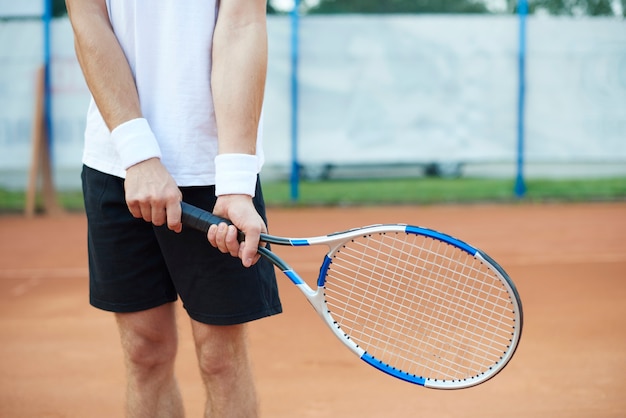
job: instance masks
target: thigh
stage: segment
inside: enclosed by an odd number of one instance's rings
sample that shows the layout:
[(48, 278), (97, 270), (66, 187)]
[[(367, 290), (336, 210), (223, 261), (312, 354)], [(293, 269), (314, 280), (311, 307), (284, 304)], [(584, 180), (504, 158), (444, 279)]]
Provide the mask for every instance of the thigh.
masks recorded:
[(90, 303), (97, 308), (115, 312), (133, 312), (151, 308), (176, 300), (177, 296), (151, 224), (133, 217), (126, 206), (123, 179), (85, 167), (82, 174), (83, 190), (88, 226), (88, 242), (90, 285)]

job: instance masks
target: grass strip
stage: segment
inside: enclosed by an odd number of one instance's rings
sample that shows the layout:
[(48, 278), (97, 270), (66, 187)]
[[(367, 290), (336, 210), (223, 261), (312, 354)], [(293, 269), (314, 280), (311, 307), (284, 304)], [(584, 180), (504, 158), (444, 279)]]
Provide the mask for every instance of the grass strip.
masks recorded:
[[(264, 196), (268, 206), (317, 206), (399, 204), (432, 204), (494, 202), (547, 202), (626, 201), (626, 178), (557, 180), (539, 179), (531, 179), (526, 181), (527, 193), (523, 198), (517, 198), (514, 194), (514, 182), (510, 179), (488, 179), (466, 178), (447, 179), (426, 177), (422, 178), (344, 180), (314, 181), (303, 181), (299, 183), (297, 200), (291, 199), (291, 187), (288, 181), (264, 182)], [(23, 211), (25, 204), (25, 193), (21, 191), (13, 191), (0, 188), (0, 213), (14, 213)], [(80, 211), (84, 210), (81, 190), (58, 191), (58, 199), (61, 206), (70, 211)], [(40, 200), (37, 207), (41, 207)]]

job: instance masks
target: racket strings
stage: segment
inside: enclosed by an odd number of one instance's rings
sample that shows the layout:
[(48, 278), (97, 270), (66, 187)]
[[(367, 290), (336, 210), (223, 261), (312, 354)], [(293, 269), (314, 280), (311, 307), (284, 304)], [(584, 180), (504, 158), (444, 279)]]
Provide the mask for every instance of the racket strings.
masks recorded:
[(369, 235), (346, 243), (334, 257), (326, 279), (325, 293), (329, 310), (341, 329), (372, 356), (390, 366), (412, 375), (444, 380), (465, 379), (486, 371), (501, 359), (507, 350), (515, 327), (515, 319), (511, 300), (499, 277), (478, 260), (455, 247), (438, 240), (413, 234), (393, 233)]

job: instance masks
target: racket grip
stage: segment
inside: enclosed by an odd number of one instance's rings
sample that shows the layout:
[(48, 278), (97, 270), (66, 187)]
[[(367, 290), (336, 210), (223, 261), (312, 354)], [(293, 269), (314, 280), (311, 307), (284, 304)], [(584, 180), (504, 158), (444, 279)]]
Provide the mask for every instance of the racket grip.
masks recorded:
[(182, 213), (181, 218), (183, 225), (187, 226), (202, 232), (207, 233), (210, 226), (219, 224), (220, 223), (225, 223), (232, 226), (232, 222), (224, 218), (219, 217), (207, 211), (189, 204), (185, 202), (181, 202)]

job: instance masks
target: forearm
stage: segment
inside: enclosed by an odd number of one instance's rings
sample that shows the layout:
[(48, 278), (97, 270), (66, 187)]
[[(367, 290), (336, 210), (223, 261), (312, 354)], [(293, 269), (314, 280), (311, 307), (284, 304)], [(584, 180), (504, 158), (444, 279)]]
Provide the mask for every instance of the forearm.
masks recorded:
[(85, 78), (86, 83), (104, 121), (111, 133), (111, 140), (120, 158), (121, 163), (125, 169), (152, 158), (161, 158), (161, 153), (157, 140), (148, 123), (142, 116), (141, 108), (135, 80), (123, 50), (111, 26), (105, 0), (67, 0), (68, 11), (74, 32), (76, 54)]
[(220, 154), (230, 153), (255, 154), (258, 127), (263, 100), (267, 65), (267, 34), (265, 10), (265, 3), (257, 0), (222, 0), (214, 34), (211, 78), (212, 82), (212, 91), (218, 130)]
[(89, 89), (105, 122), (110, 130), (129, 120), (141, 117), (141, 110), (136, 86), (131, 70), (121, 47), (112, 29), (104, 0), (67, 0), (68, 11), (74, 32), (76, 54)]
[[(251, 266), (258, 258), (259, 233), (267, 231), (265, 224), (254, 208), (249, 197), (254, 195), (257, 174), (256, 143), (263, 100), (267, 66), (267, 34), (265, 8), (265, 0), (222, 0), (214, 33), (211, 78), (211, 83), (218, 134), (218, 151), (220, 155), (216, 159), (216, 194), (218, 198), (214, 210), (216, 214), (229, 218), (247, 236), (243, 244), (238, 243), (235, 228), (211, 228), (208, 235), (209, 241), (223, 252), (228, 252), (241, 258), (244, 266)], [(250, 154), (242, 156), (236, 154)]]

